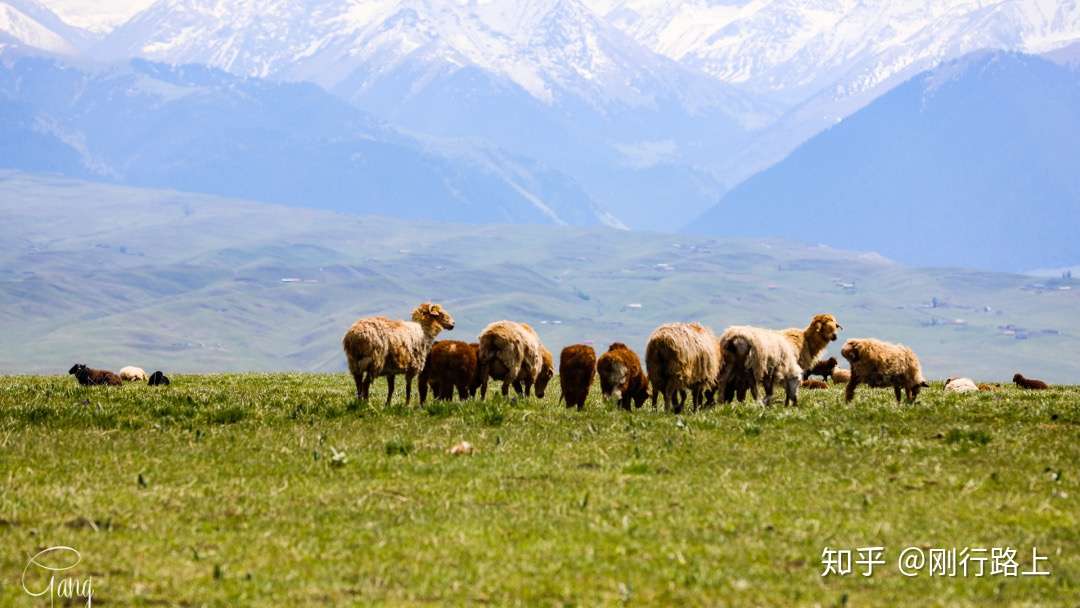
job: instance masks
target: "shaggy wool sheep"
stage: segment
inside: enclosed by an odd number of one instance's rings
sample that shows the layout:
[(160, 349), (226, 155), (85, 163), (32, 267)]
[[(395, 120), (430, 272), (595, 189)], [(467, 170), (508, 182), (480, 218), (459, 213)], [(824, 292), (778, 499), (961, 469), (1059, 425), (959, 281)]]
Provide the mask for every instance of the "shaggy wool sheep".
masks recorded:
[(779, 382), (785, 389), (785, 404), (797, 405), (797, 392), (801, 378), (801, 370), (798, 365), (798, 357), (792, 343), (784, 333), (750, 326), (731, 326), (721, 335), (719, 341), (723, 354), (723, 370), (718, 382), (727, 395), (727, 387), (737, 376), (748, 376), (750, 380), (750, 389), (756, 401), (758, 397), (757, 382), (761, 383), (765, 390), (765, 405), (771, 404), (774, 385)]
[(676, 413), (681, 412), (685, 398), (684, 391), (689, 390), (693, 398), (694, 408), (701, 407), (707, 389), (714, 389), (720, 370), (722, 358), (715, 335), (711, 330), (697, 323), (673, 323), (660, 326), (650, 335), (646, 350), (646, 367), (649, 380), (653, 387), (652, 402), (655, 408), (658, 394), (663, 394), (666, 407)]
[(478, 372), (478, 358), (479, 344), (459, 341), (437, 341), (433, 345), (418, 379), (418, 384), (420, 403), (425, 404), (429, 386), (435, 399), (444, 400), (452, 400), (455, 387), (461, 401), (474, 396), (480, 384)]
[(578, 344), (565, 347), (560, 354), (559, 374), (562, 397), (566, 399), (566, 407), (575, 407), (579, 410), (583, 409), (595, 374), (597, 359), (594, 349), (590, 345)]
[(74, 364), (68, 373), (74, 376), (79, 384), (85, 386), (101, 385), (116, 386), (121, 386), (123, 382), (119, 376), (111, 371), (89, 368), (84, 364)]
[(861, 383), (877, 388), (893, 388), (897, 403), (901, 402), (901, 389), (905, 392), (909, 403), (914, 403), (921, 389), (930, 386), (923, 377), (920, 362), (912, 350), (905, 346), (868, 338), (847, 340), (841, 351), (842, 356), (849, 361), (851, 368), (851, 376), (845, 391), (845, 401), (849, 402), (853, 399), (856, 387)]
[(1001, 384), (992, 383), (980, 383), (977, 385), (979, 392), (994, 392), (1002, 390)]
[(370, 386), (375, 377), (386, 376), (388, 387), (386, 406), (390, 405), (394, 390), (395, 374), (404, 373), (406, 381), (405, 404), (410, 402), (412, 379), (422, 370), (435, 338), (443, 329), (452, 330), (454, 325), (453, 317), (438, 304), (422, 303), (412, 313), (412, 321), (393, 320), (383, 317), (362, 318), (354, 323), (346, 333), (342, 342), (349, 368), (355, 382), (358, 399), (365, 400), (369, 397)]
[(797, 354), (797, 363), (801, 369), (810, 369), (820, 353), (827, 347), (828, 343), (838, 339), (838, 331), (844, 329), (832, 314), (819, 314), (814, 316), (806, 329), (791, 328), (780, 331), (791, 343)]
[(127, 366), (120, 369), (118, 374), (122, 380), (126, 382), (135, 381), (147, 381), (148, 379), (146, 372), (141, 368), (133, 366)]
[(809, 380), (803, 380), (800, 385), (800, 388), (805, 389), (814, 390), (827, 389), (828, 385), (826, 382), (818, 380)]
[(607, 351), (599, 359), (596, 365), (603, 397), (615, 401), (625, 410), (631, 410), (631, 401), (639, 409), (649, 397), (649, 382), (643, 371), (638, 356), (623, 343), (616, 342), (610, 345)]
[(815, 362), (813, 366), (803, 372), (803, 379), (807, 380), (814, 376), (819, 376), (824, 380), (828, 380), (835, 370), (838, 364), (836, 357), (830, 357), (829, 359)]
[(148, 386), (166, 386), (170, 384), (170, 379), (166, 376), (159, 370), (150, 375), (148, 382)]
[(491, 323), (483, 330), (478, 339), (479, 346), (478, 365), (481, 382), (480, 391), (481, 399), (486, 398), (488, 379), (502, 380), (502, 396), (507, 396), (512, 385), (519, 396), (527, 396), (535, 383), (537, 397), (543, 397), (547, 384), (554, 375), (554, 367), (550, 352), (543, 346), (535, 330), (529, 324), (503, 320)]
[(835, 369), (832, 373), (831, 378), (834, 384), (847, 384), (850, 380), (850, 370), (841, 368), (842, 369)]
[(961, 378), (949, 378), (945, 381), (944, 392), (955, 393), (979, 392), (979, 389), (975, 382), (969, 378), (963, 377)]
[(1035, 379), (1029, 379), (1018, 373), (1016, 373), (1013, 378), (1013, 382), (1022, 389), (1031, 390), (1043, 390), (1048, 389), (1047, 383), (1043, 381)]

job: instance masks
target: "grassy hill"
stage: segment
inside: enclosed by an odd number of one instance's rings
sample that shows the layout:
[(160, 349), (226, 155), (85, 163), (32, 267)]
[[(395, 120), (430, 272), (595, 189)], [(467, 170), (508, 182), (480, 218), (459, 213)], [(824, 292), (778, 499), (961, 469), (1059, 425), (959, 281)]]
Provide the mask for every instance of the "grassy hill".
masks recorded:
[(487, 322), (506, 317), (531, 322), (553, 352), (570, 343), (592, 341), (601, 347), (618, 338), (639, 350), (655, 325), (672, 320), (700, 320), (718, 329), (737, 322), (782, 327), (804, 324), (814, 312), (833, 311), (846, 328), (841, 337), (873, 336), (908, 343), (919, 353), (931, 378), (958, 374), (997, 380), (1018, 371), (1055, 381), (1080, 380), (1080, 286), (1070, 281), (950, 269), (911, 269), (875, 256), (780, 241), (725, 239), (606, 230), (524, 226), (472, 226), (387, 220), (165, 191), (127, 188), (15, 173), (0, 175), (0, 336), (0, 372), (62, 373), (76, 360), (110, 369), (130, 364), (176, 372), (302, 370), (344, 370), (339, 340), (347, 326), (359, 316), (378, 314), (405, 317), (418, 302), (429, 299), (443, 303), (459, 322), (446, 338), (473, 339)]
[[(383, 382), (376, 383), (370, 405), (354, 401), (346, 374), (174, 376), (173, 386), (78, 387), (69, 377), (0, 377), (0, 431), (4, 477), (0, 501), (0, 566), (4, 581), (18, 581), (29, 557), (43, 547), (62, 545), (80, 550), (83, 562), (62, 576), (93, 581), (94, 605), (257, 606), (399, 605), (916, 606), (1072, 606), (1080, 593), (1080, 478), (1075, 473), (1080, 451), (1080, 392), (1073, 386), (1037, 393), (1015, 389), (959, 396), (928, 388), (915, 406), (894, 406), (889, 390), (862, 390), (852, 406), (843, 405), (841, 390), (805, 391), (798, 408), (723, 407), (678, 417), (646, 408), (629, 414), (602, 404), (594, 391), (583, 413), (557, 406), (557, 381), (544, 400), (430, 403), (425, 407), (382, 406)], [(900, 574), (897, 558), (905, 548), (1014, 548), (1019, 572), (1032, 569), (1032, 549), (1037, 547), (1046, 577), (982, 575), (930, 576), (927, 561), (912, 579)], [(885, 561), (872, 575), (821, 576), (823, 549), (852, 549), (882, 545)], [(47, 606), (11, 582), (0, 586), (0, 605)], [(477, 447), (472, 457), (451, 457), (446, 450), (463, 439)], [(44, 589), (41, 570), (30, 571), (27, 588)]]

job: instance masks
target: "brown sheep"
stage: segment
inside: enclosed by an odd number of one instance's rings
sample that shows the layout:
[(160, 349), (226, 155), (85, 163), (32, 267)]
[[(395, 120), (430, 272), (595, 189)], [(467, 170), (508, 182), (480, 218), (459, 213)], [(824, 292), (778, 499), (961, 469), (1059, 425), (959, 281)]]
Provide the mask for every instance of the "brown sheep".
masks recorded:
[(649, 397), (649, 382), (641, 367), (640, 361), (637, 355), (623, 343), (616, 342), (610, 345), (607, 351), (598, 359), (597, 368), (602, 395), (606, 398), (617, 401), (622, 409), (629, 411), (632, 403), (639, 409)]
[(1044, 390), (1049, 388), (1048, 384), (1043, 381), (1035, 379), (1029, 379), (1018, 373), (1016, 373), (1013, 378), (1013, 382), (1022, 389), (1031, 390)]
[(976, 386), (980, 392), (995, 392), (1001, 390), (1001, 384), (992, 383), (980, 383)]
[(83, 364), (74, 364), (68, 373), (74, 376), (79, 384), (85, 386), (103, 385), (114, 386), (120, 386), (124, 383), (119, 376), (111, 371), (89, 368)]
[(418, 379), (419, 396), (421, 405), (425, 403), (429, 385), (436, 400), (452, 400), (455, 387), (461, 401), (474, 396), (480, 384), (478, 372), (478, 358), (479, 344), (456, 341), (437, 341), (433, 345)]
[(404, 373), (406, 381), (406, 406), (410, 401), (412, 379), (422, 370), (435, 338), (443, 329), (452, 330), (454, 325), (453, 317), (438, 304), (422, 303), (412, 313), (412, 321), (408, 322), (380, 317), (363, 318), (355, 322), (346, 333), (342, 341), (349, 369), (354, 379), (358, 399), (365, 400), (369, 398), (370, 386), (375, 377), (386, 376), (388, 387), (386, 406), (390, 405), (394, 390), (395, 374)]
[(847, 340), (841, 351), (842, 356), (851, 364), (851, 376), (845, 390), (845, 402), (851, 402), (858, 383), (864, 383), (871, 387), (882, 388), (892, 387), (898, 404), (901, 400), (901, 389), (905, 392), (909, 403), (914, 403), (921, 389), (930, 386), (923, 377), (920, 362), (912, 350), (905, 346), (868, 338)]
[(544, 347), (534, 329), (529, 324), (503, 320), (489, 324), (481, 333), (478, 340), (479, 344), (478, 365), (481, 383), (480, 388), (481, 399), (486, 398), (488, 379), (502, 380), (502, 395), (507, 397), (511, 385), (519, 396), (528, 396), (534, 385), (537, 397), (543, 397), (548, 383), (555, 373), (551, 353)]
[(811, 380), (803, 380), (800, 385), (800, 388), (813, 390), (828, 389), (828, 385), (826, 382), (818, 380)]
[(575, 407), (579, 410), (583, 410), (595, 374), (597, 359), (594, 349), (590, 346), (582, 344), (566, 346), (560, 353), (559, 376), (562, 395), (566, 401), (566, 407)]
[(691, 392), (695, 409), (702, 406), (706, 390), (714, 388), (720, 371), (722, 358), (715, 334), (709, 329), (697, 323), (672, 323), (659, 326), (650, 336), (646, 350), (646, 367), (649, 380), (653, 388), (652, 403), (656, 407), (658, 395), (663, 394), (666, 407), (677, 413), (681, 413), (686, 389)]
[(838, 339), (838, 331), (844, 329), (832, 314), (818, 314), (813, 317), (809, 325), (805, 329), (792, 328), (780, 331), (791, 343), (795, 350), (798, 357), (798, 364), (801, 369), (810, 368), (821, 352), (827, 347), (828, 343)]
[(838, 364), (836, 357), (830, 357), (829, 359), (816, 362), (810, 369), (803, 371), (803, 380), (807, 380), (814, 376), (819, 376), (824, 380), (828, 380), (835, 370)]
[(850, 370), (841, 368), (842, 369), (835, 369), (832, 373), (831, 377), (834, 384), (847, 384), (850, 380)]

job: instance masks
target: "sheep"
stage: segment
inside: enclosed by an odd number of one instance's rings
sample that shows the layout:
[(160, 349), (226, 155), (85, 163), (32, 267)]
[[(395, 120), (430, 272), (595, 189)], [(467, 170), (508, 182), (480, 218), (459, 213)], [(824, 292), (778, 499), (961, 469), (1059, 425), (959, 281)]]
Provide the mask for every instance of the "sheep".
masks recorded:
[(148, 379), (146, 372), (141, 368), (133, 366), (127, 366), (120, 369), (119, 374), (118, 374), (122, 380), (126, 382), (135, 381), (147, 381)]
[(433, 345), (426, 359), (424, 367), (419, 375), (418, 384), (420, 403), (425, 404), (429, 386), (435, 399), (446, 400), (452, 399), (455, 387), (461, 400), (474, 396), (479, 385), (478, 366), (477, 362), (479, 347), (478, 343), (467, 343), (459, 341), (437, 341)]
[(1016, 373), (1013, 378), (1013, 382), (1022, 389), (1031, 390), (1044, 390), (1049, 388), (1047, 384), (1041, 380), (1025, 378), (1021, 373)]
[(489, 379), (502, 380), (502, 396), (508, 396), (510, 386), (514, 386), (516, 394), (526, 397), (535, 383), (537, 397), (543, 397), (547, 384), (554, 375), (554, 366), (550, 352), (542, 344), (535, 330), (527, 324), (504, 320), (489, 324), (481, 333), (478, 339), (479, 346), (478, 361), (481, 399), (485, 399)]
[(1001, 384), (992, 383), (994, 384), (986, 383), (980, 383), (976, 386), (980, 392), (994, 392), (1002, 390)]
[(639, 409), (649, 397), (649, 381), (642, 369), (638, 356), (623, 343), (615, 342), (610, 345), (607, 351), (599, 359), (596, 365), (602, 394), (605, 398), (618, 402), (622, 409), (629, 411), (632, 403)]
[(166, 376), (159, 370), (150, 375), (148, 382), (148, 386), (166, 386), (170, 384), (170, 379)]
[(118, 375), (110, 371), (89, 368), (84, 364), (75, 364), (70, 369), (68, 373), (74, 376), (79, 384), (85, 386), (103, 385), (114, 386), (120, 386), (124, 383)]
[(814, 363), (812, 367), (803, 372), (803, 380), (807, 380), (816, 375), (827, 381), (834, 372), (838, 362), (834, 356), (828, 359)]
[(761, 382), (765, 390), (764, 405), (769, 405), (772, 399), (774, 384), (778, 382), (783, 385), (785, 392), (785, 404), (797, 405), (797, 394), (802, 372), (798, 364), (798, 356), (792, 343), (785, 333), (751, 326), (731, 326), (720, 336), (720, 346), (724, 355), (722, 376), (717, 381), (724, 389), (736, 376), (749, 375), (750, 389), (755, 400), (758, 400), (757, 383)]
[(948, 378), (944, 385), (944, 391), (950, 393), (959, 393), (978, 392), (980, 388), (969, 378), (963, 377), (961, 378)]
[(780, 331), (790, 342), (798, 355), (797, 364), (802, 369), (810, 368), (820, 353), (827, 347), (828, 343), (838, 339), (838, 331), (844, 329), (832, 314), (816, 314), (805, 329), (793, 328)]
[(859, 383), (864, 383), (871, 387), (882, 388), (892, 387), (898, 404), (901, 400), (901, 389), (905, 391), (908, 403), (914, 403), (921, 389), (930, 386), (923, 377), (920, 363), (917, 357), (911, 349), (902, 345), (867, 338), (847, 340), (841, 351), (842, 356), (849, 361), (851, 368), (851, 375), (845, 391), (845, 401), (850, 402), (854, 397), (855, 390)]
[(575, 407), (579, 410), (583, 410), (595, 374), (597, 359), (594, 349), (590, 346), (582, 344), (566, 346), (560, 353), (559, 376), (562, 395), (566, 401), (566, 407)]
[(369, 398), (370, 386), (375, 377), (386, 376), (388, 387), (386, 406), (390, 405), (394, 390), (395, 374), (404, 373), (406, 378), (405, 405), (410, 403), (412, 379), (422, 370), (435, 338), (443, 329), (452, 330), (454, 325), (453, 317), (438, 304), (422, 303), (414, 309), (410, 321), (393, 320), (383, 317), (362, 318), (355, 322), (344, 335), (342, 342), (349, 368), (354, 380), (358, 399), (365, 400)]
[(660, 326), (650, 335), (646, 350), (646, 367), (649, 380), (653, 387), (652, 404), (656, 406), (659, 393), (663, 394), (666, 407), (677, 413), (681, 413), (686, 389), (692, 393), (694, 408), (700, 407), (703, 401), (705, 390), (714, 388), (719, 373), (722, 359), (715, 335), (711, 330), (697, 323), (672, 323)]
[(850, 380), (851, 372), (847, 369), (842, 368), (840, 369), (835, 369), (832, 373), (831, 378), (834, 384), (847, 384)]
[(806, 379), (808, 380), (803, 380), (800, 384), (800, 388), (813, 390), (828, 389), (828, 385), (825, 381)]

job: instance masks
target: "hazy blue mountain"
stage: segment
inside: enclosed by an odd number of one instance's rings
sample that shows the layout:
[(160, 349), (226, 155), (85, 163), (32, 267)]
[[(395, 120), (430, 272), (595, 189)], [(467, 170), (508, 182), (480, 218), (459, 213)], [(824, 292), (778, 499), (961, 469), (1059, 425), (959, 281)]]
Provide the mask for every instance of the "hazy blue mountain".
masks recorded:
[(1005, 52), (975, 53), (918, 75), (830, 129), (802, 145), (784, 161), (740, 184), (688, 229), (698, 233), (779, 236), (861, 250), (872, 250), (906, 263), (1018, 270), (1069, 266), (1080, 259), (1080, 73), (1037, 57)]
[(0, 166), (144, 186), (156, 186), (328, 209), (402, 217), (474, 222), (572, 223), (582, 225), (618, 222), (599, 209), (572, 179), (526, 158), (509, 156), (493, 148), (420, 141), (398, 133), (349, 104), (311, 84), (282, 83), (239, 77), (211, 68), (196, 66), (171, 67), (139, 60), (106, 67), (77, 67), (51, 59), (6, 52), (0, 60)]

